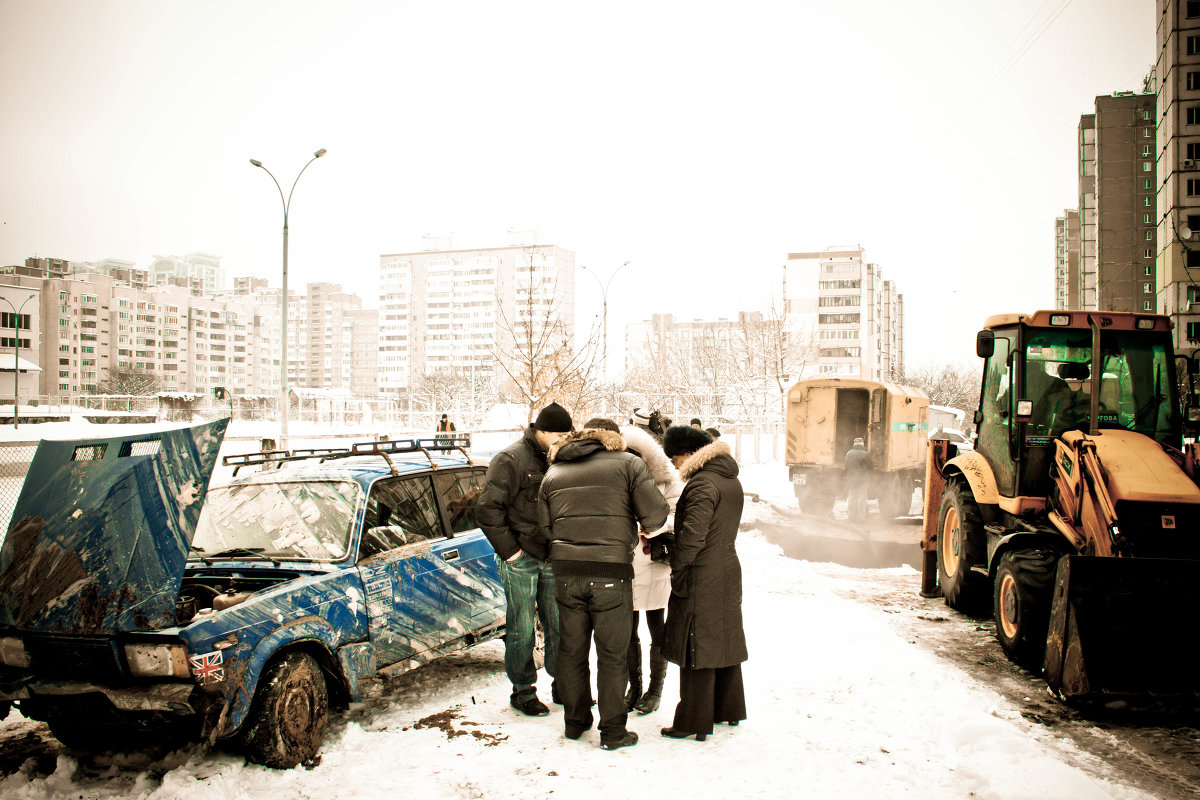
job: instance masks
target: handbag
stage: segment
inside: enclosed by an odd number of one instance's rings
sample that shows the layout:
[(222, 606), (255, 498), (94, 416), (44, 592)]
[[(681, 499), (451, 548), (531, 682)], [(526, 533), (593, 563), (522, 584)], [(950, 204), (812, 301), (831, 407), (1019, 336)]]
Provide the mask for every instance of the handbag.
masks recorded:
[(649, 539), (650, 557), (652, 562), (669, 562), (674, 545), (675, 535), (669, 531)]

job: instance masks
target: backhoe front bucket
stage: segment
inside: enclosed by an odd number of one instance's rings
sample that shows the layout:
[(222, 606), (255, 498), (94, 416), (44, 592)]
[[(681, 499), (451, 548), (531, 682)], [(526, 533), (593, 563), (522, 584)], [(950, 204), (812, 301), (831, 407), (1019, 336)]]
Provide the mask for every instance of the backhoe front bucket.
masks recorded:
[(1070, 555), (1059, 560), (1045, 656), (1045, 676), (1050, 688), (1068, 700), (1099, 701), (1167, 696), (1200, 697), (1200, 639), (1195, 628), (1200, 613), (1200, 560), (1101, 557)]

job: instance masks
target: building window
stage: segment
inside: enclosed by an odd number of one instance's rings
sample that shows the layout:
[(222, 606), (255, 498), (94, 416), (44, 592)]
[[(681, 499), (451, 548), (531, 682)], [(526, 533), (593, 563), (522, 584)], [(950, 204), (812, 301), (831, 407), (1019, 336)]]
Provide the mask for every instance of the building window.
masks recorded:
[(1186, 268), (1196, 268), (1200, 267), (1200, 251), (1194, 250), (1188, 250), (1186, 260)]
[(1153, 117), (1151, 109), (1147, 108), (1142, 110), (1142, 120), (1147, 121), (1152, 121)]
[(1150, 157), (1152, 154), (1150, 145), (1144, 145), (1142, 151), (1142, 157)]
[(1191, 197), (1200, 196), (1200, 180), (1194, 179), (1188, 179), (1186, 183), (1186, 190), (1187, 196)]
[(1148, 294), (1152, 292), (1152, 286), (1149, 282), (1143, 283), (1143, 292)]
[(1152, 166), (1151, 162), (1142, 162), (1142, 172), (1149, 172), (1152, 170)]
[(1197, 290), (1197, 287), (1191, 286), (1187, 286), (1187, 302), (1189, 306), (1189, 310), (1192, 305), (1195, 304), (1200, 296), (1200, 291)]
[(1151, 202), (1151, 197), (1147, 196), (1143, 198), (1143, 203), (1144, 207), (1151, 207), (1152, 203)]
[(1186, 124), (1191, 125), (1200, 124), (1200, 107), (1194, 106), (1189, 106), (1186, 110)]
[(1200, 142), (1191, 142), (1186, 145), (1185, 155), (1186, 159), (1193, 160), (1200, 160)]
[(1154, 236), (1152, 230), (1147, 230), (1145, 233), (1145, 241), (1153, 241)]
[(1143, 217), (1143, 224), (1151, 224), (1151, 216), (1149, 213), (1145, 213)]
[(1186, 18), (1194, 18), (1200, 16), (1200, 0), (1188, 0), (1185, 4), (1185, 12)]
[(1148, 127), (1144, 127), (1142, 130), (1142, 134), (1143, 138), (1150, 138), (1151, 134), (1151, 129)]
[(1196, 90), (1200, 89), (1200, 72), (1193, 71), (1189, 71), (1186, 76), (1186, 86), (1187, 90)]
[(1148, 265), (1144, 267), (1144, 275), (1147, 276), (1151, 276), (1152, 274), (1152, 266)]
[(1143, 309), (1148, 312), (1153, 311), (1151, 301), (1148, 300), (1143, 302)]
[(1200, 36), (1188, 36), (1186, 39), (1186, 55), (1196, 55), (1200, 54)]
[(1154, 257), (1153, 256), (1152, 249), (1148, 248), (1144, 250), (1144, 258), (1145, 258), (1149, 259)]

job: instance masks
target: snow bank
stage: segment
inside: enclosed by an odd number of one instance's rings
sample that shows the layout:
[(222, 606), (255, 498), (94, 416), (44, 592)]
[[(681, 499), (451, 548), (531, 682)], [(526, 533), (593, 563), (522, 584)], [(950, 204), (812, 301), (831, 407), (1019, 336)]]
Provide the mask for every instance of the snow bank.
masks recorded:
[[(844, 575), (869, 576), (869, 570), (833, 570), (783, 557), (778, 549), (753, 530), (739, 537), (745, 578), (744, 609), (750, 657), (744, 667), (749, 719), (736, 729), (722, 726), (704, 743), (663, 739), (657, 731), (669, 723), (678, 694), (677, 670), (670, 668), (663, 709), (649, 716), (632, 715), (628, 726), (642, 736), (638, 746), (614, 752), (601, 751), (595, 728), (577, 742), (563, 739), (561, 707), (553, 706), (550, 718), (529, 719), (509, 708), (501, 644), (491, 643), (431, 664), (392, 682), (384, 699), (360, 704), (336, 719), (316, 768), (276, 771), (246, 764), (237, 756), (196, 746), (149, 765), (133, 758), (81, 768), (74, 759), (60, 755), (55, 773), (47, 777), (21, 773), (0, 780), (0, 796), (7, 798), (143, 798), (166, 799), (337, 797), (577, 798), (615, 790), (622, 796), (666, 797), (995, 799), (1144, 798), (1148, 795), (1108, 780), (1105, 766), (1024, 719), (1003, 698), (889, 626), (889, 616), (880, 609), (840, 597), (835, 590)], [(767, 468), (746, 470), (748, 490), (761, 480), (762, 497), (783, 502), (790, 488)], [(747, 521), (764, 513), (765, 503), (747, 503)], [(15, 714), (2, 726), (30, 725)], [(548, 700), (549, 680), (543, 675), (541, 693)], [(890, 570), (914, 581), (911, 570)]]

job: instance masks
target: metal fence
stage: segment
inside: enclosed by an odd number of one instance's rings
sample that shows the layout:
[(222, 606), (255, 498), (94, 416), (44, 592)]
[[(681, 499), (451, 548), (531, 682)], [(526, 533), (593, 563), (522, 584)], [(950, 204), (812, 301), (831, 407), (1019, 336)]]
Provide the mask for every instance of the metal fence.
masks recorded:
[(22, 488), (29, 465), (37, 448), (37, 441), (0, 443), (0, 543), (7, 533), (11, 521), (11, 517)]

